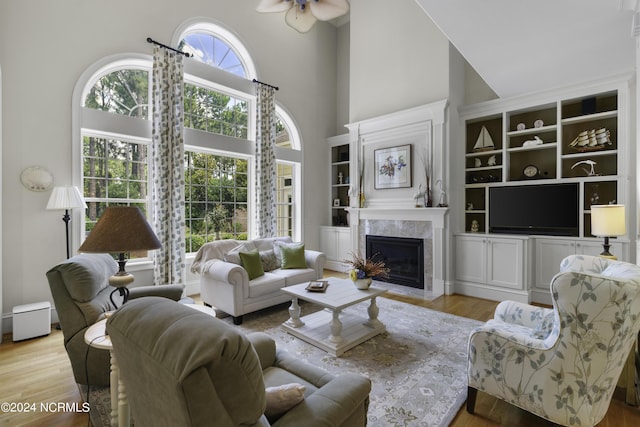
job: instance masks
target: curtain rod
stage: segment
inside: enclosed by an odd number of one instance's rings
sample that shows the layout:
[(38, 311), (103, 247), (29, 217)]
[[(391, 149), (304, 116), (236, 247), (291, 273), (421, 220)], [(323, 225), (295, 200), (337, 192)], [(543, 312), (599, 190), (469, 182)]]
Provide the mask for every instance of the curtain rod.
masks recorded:
[(254, 78), (252, 81), (255, 83), (256, 83), (270, 87), (276, 90), (277, 92), (279, 89), (279, 87), (271, 85), (272, 84), (265, 83), (258, 80)]
[(146, 41), (149, 43), (157, 45), (169, 50), (170, 50), (183, 55), (186, 57), (192, 57), (193, 55), (189, 53), (180, 51), (180, 50), (171, 47), (161, 43), (154, 40), (150, 37), (147, 37)]

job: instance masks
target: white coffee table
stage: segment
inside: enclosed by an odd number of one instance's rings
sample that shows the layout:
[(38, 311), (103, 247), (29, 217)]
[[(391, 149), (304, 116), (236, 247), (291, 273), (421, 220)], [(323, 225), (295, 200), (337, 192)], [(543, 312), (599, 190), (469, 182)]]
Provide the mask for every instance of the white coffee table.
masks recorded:
[[(379, 308), (376, 304), (376, 298), (387, 291), (383, 289), (371, 287), (367, 290), (358, 290), (350, 280), (334, 278), (328, 278), (329, 286), (324, 292), (314, 292), (306, 290), (308, 283), (282, 288), (283, 292), (292, 296), (292, 303), (289, 309), (290, 318), (282, 326), (287, 332), (327, 352), (337, 356), (365, 341), (385, 331), (385, 326), (378, 319)], [(326, 309), (300, 318), (299, 299), (318, 304)], [(367, 300), (371, 301), (367, 310), (368, 318), (361, 316), (353, 310), (346, 312), (342, 311), (346, 308)]]

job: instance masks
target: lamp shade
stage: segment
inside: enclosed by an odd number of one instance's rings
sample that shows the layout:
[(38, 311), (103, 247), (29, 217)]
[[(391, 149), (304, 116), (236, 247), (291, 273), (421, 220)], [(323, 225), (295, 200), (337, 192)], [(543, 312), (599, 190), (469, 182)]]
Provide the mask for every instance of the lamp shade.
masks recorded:
[(82, 195), (77, 187), (73, 186), (65, 187), (60, 186), (53, 189), (46, 207), (47, 210), (57, 210), (79, 208), (87, 208), (87, 206)]
[(591, 232), (593, 236), (604, 237), (621, 236), (626, 234), (625, 213), (625, 209), (624, 205), (591, 205)]
[(159, 240), (151, 228), (141, 210), (136, 207), (126, 206), (122, 207), (108, 207), (79, 249), (80, 252), (108, 253), (117, 253), (156, 249), (161, 247)]

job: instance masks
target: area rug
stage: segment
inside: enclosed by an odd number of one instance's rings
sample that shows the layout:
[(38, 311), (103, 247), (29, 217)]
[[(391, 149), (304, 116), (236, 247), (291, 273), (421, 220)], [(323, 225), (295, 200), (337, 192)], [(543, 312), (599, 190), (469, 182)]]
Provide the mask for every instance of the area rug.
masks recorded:
[[(481, 324), (480, 322), (384, 298), (378, 298), (379, 318), (386, 326), (387, 331), (357, 346), (337, 358), (283, 331), (279, 326), (289, 318), (286, 304), (256, 313), (245, 315), (243, 325), (237, 326), (245, 332), (263, 331), (275, 339), (279, 348), (284, 348), (298, 358), (335, 374), (343, 372), (357, 372), (371, 379), (372, 385), (368, 415), (368, 426), (379, 427), (425, 427), (449, 425), (466, 399), (467, 383), (466, 370), (468, 337), (471, 330)], [(109, 405), (108, 390), (92, 391), (91, 397), (96, 406)], [(367, 302), (345, 309), (366, 316)], [(316, 311), (321, 307), (308, 303), (301, 303), (303, 315)], [(95, 408), (97, 413), (108, 414), (110, 409)], [(232, 323), (230, 318), (223, 318), (224, 322)], [(108, 426), (108, 416), (105, 424), (94, 424)]]

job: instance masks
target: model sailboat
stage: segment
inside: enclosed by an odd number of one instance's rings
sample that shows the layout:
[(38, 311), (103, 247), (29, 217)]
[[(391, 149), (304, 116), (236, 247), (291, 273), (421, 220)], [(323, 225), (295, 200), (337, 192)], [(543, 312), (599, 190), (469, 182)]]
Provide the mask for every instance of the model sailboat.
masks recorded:
[(485, 126), (482, 126), (480, 133), (476, 142), (473, 148), (474, 151), (485, 151), (494, 149), (494, 143), (488, 131)]

